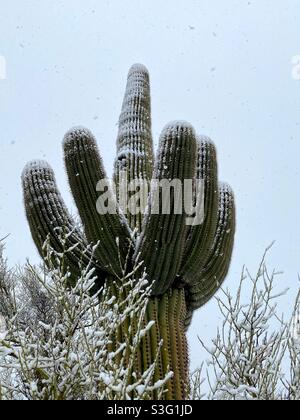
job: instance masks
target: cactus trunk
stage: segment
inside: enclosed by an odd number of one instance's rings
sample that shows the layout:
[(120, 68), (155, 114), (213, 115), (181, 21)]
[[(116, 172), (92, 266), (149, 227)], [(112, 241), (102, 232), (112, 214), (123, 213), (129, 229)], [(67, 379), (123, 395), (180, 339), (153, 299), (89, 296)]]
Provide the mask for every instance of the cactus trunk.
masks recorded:
[[(169, 371), (173, 372), (173, 376), (168, 382), (166, 388), (167, 390), (164, 396), (165, 400), (183, 400), (187, 398), (189, 364), (187, 338), (185, 332), (184, 320), (186, 316), (186, 306), (184, 289), (172, 289), (163, 295), (160, 299), (156, 298), (152, 298), (149, 304), (148, 312), (150, 319), (156, 317), (155, 330), (157, 342), (154, 344), (158, 347), (162, 339), (162, 347), (159, 356), (156, 370), (155, 379), (160, 380), (165, 373)], [(151, 337), (152, 348), (155, 338)], [(151, 355), (153, 360), (155, 355), (153, 350)]]
[[(188, 347), (184, 322), (187, 313), (184, 289), (172, 289), (159, 298), (155, 297), (151, 297), (148, 302), (143, 322), (143, 327), (146, 327), (151, 321), (153, 324), (152, 328), (144, 335), (135, 351), (135, 363), (129, 376), (131, 379), (133, 375), (141, 375), (148, 370), (151, 366), (155, 364), (155, 371), (153, 377), (153, 384), (157, 383), (162, 380), (167, 375), (173, 376), (167, 382), (162, 398), (166, 400), (183, 400), (187, 398), (189, 379), (188, 373), (189, 369)], [(135, 335), (138, 322), (138, 317), (129, 321), (127, 319), (120, 330), (116, 331), (114, 347), (117, 348), (122, 342), (127, 341), (132, 345), (132, 339)], [(156, 400), (159, 398), (158, 392), (153, 389), (151, 399)], [(116, 296), (117, 291), (114, 287), (113, 295)]]

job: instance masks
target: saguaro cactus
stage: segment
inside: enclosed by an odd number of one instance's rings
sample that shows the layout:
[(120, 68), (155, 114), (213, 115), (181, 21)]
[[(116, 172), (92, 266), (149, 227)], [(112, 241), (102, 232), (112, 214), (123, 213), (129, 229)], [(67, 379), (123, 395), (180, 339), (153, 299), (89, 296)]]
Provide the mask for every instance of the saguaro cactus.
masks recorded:
[[(65, 229), (70, 249), (67, 262), (72, 280), (76, 281), (80, 265), (87, 264), (92, 257), (100, 286), (105, 282), (116, 285), (135, 266), (145, 271), (152, 288), (152, 294), (146, 312), (146, 322), (154, 321), (154, 326), (145, 336), (137, 352), (135, 369), (140, 373), (149, 367), (156, 355), (162, 340), (163, 344), (158, 358), (155, 380), (162, 379), (169, 369), (174, 373), (167, 386), (166, 399), (183, 399), (187, 397), (188, 373), (188, 349), (185, 333), (192, 319), (193, 312), (205, 304), (216, 292), (226, 277), (230, 264), (235, 232), (235, 209), (233, 193), (229, 186), (218, 183), (216, 149), (210, 139), (196, 135), (192, 126), (184, 122), (175, 122), (168, 124), (161, 134), (157, 157), (153, 158), (153, 144), (151, 130), (150, 89), (148, 70), (142, 65), (134, 65), (130, 70), (120, 119), (114, 178), (116, 182), (116, 194), (109, 188), (105, 193), (113, 210), (103, 215), (95, 205), (99, 196), (95, 186), (106, 176), (94, 136), (85, 128), (74, 128), (66, 134), (63, 144), (66, 167), (69, 181), (82, 223), (84, 234), (69, 214), (57, 188), (53, 171), (47, 163), (34, 161), (27, 165), (23, 174), (24, 197), (26, 212), (33, 238), (39, 251), (43, 257), (43, 244), (49, 235), (53, 249), (60, 251), (62, 246), (58, 229)], [(186, 214), (176, 212), (176, 204), (183, 204), (184, 198), (170, 194), (170, 212), (164, 213), (161, 193), (155, 194), (157, 183), (151, 183), (152, 179), (159, 181), (166, 179), (183, 181), (187, 179), (201, 180), (204, 187), (204, 217), (202, 223), (194, 226), (186, 224)], [(128, 214), (119, 207), (121, 175), (124, 171), (129, 182), (143, 179), (152, 188), (146, 213)], [(197, 205), (200, 197), (194, 183), (193, 204)], [(95, 255), (91, 254), (88, 244), (96, 244)], [(154, 206), (159, 208), (159, 212), (152, 212)]]

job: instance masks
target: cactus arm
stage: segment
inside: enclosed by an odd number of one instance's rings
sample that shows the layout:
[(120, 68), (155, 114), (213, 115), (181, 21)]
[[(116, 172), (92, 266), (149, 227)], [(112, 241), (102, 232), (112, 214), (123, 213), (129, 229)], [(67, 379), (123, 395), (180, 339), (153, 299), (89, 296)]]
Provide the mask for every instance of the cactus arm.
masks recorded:
[(203, 205), (204, 217), (203, 223), (195, 226), (191, 226), (186, 245), (183, 267), (181, 269), (181, 275), (185, 284), (192, 285), (200, 269), (205, 266), (214, 242), (214, 236), (216, 231), (218, 218), (218, 208), (219, 204), (217, 162), (216, 152), (216, 148), (209, 138), (202, 136), (198, 136), (198, 143), (197, 179), (203, 183), (202, 197), (198, 197), (199, 201), (204, 196), (204, 201)]
[(107, 178), (94, 136), (86, 129), (78, 127), (71, 130), (66, 134), (63, 144), (64, 149), (65, 161), (69, 182), (85, 231), (86, 236), (91, 243), (99, 245), (96, 250), (96, 255), (102, 267), (107, 271), (120, 277), (127, 257), (128, 249), (130, 246), (130, 232), (125, 218), (120, 214), (119, 209), (112, 191), (109, 189), (109, 196), (115, 210), (114, 215), (109, 212), (105, 214), (99, 214), (96, 205), (99, 195), (96, 189), (98, 182)]
[[(172, 285), (179, 270), (182, 258), (186, 236), (186, 216), (183, 210), (180, 214), (175, 214), (174, 208), (176, 203), (172, 194), (170, 199), (171, 205), (171, 212), (167, 214), (153, 214), (153, 209), (162, 207), (162, 191), (157, 195), (157, 186), (152, 189), (149, 205), (148, 214), (145, 218), (142, 233), (136, 251), (135, 255), (138, 261), (143, 261), (147, 273), (151, 283), (153, 283), (153, 295), (159, 295), (164, 294)], [(186, 123), (179, 122), (170, 124), (163, 130), (160, 141), (158, 156), (154, 173), (154, 177), (156, 181), (167, 180), (178, 180), (182, 182), (187, 179), (193, 179), (195, 174), (196, 160), (196, 139), (193, 127)], [(184, 198), (182, 194), (180, 205), (184, 206)]]
[[(68, 212), (57, 186), (54, 173), (52, 169), (47, 162), (41, 161), (31, 161), (25, 168), (23, 172), (22, 179), (26, 214), (33, 239), (40, 254), (44, 259), (45, 253), (44, 244), (49, 239), (49, 244), (55, 251), (60, 252), (67, 251), (62, 248), (65, 246), (73, 250), (66, 253), (66, 263), (71, 275), (71, 280), (77, 279), (81, 274), (82, 269), (92, 263), (95, 268), (99, 283), (103, 283), (105, 275), (94, 258), (86, 240)], [(66, 242), (63, 246), (62, 239), (66, 237)]]
[[(117, 158), (115, 162), (115, 172), (114, 177), (117, 188), (117, 195), (119, 199), (120, 171), (126, 171), (128, 182), (140, 179), (150, 181), (153, 173), (153, 144), (151, 126), (151, 111), (150, 88), (149, 75), (147, 69), (140, 64), (136, 64), (129, 70), (127, 85), (121, 113), (119, 121), (119, 130), (117, 140)], [(142, 225), (142, 213), (135, 214), (128, 213), (128, 221), (132, 230), (137, 229), (140, 233)]]
[(187, 288), (188, 308), (194, 310), (199, 308), (208, 302), (221, 286), (227, 275), (230, 267), (230, 262), (233, 250), (235, 231), (235, 209), (234, 196), (230, 187), (224, 183), (220, 185), (219, 213), (218, 224), (214, 243), (209, 260), (205, 268), (199, 274), (197, 284)]

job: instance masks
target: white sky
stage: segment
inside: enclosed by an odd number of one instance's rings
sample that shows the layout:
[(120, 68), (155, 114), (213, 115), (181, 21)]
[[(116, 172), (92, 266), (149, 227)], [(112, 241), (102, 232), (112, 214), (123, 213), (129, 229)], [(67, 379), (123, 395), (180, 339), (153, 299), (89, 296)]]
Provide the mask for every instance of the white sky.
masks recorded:
[[(0, 0), (0, 56), (4, 56), (7, 64), (7, 80), (0, 80), (0, 237), (10, 233), (7, 243), (7, 255), (11, 264), (22, 262), (28, 257), (34, 262), (39, 261), (24, 216), (20, 183), (20, 174), (26, 162), (34, 158), (46, 158), (55, 169), (60, 187), (68, 204), (75, 210), (68, 188), (62, 160), (61, 138), (72, 125), (85, 125), (96, 134), (109, 174), (114, 160), (117, 125), (128, 69), (134, 62), (142, 62), (149, 68), (152, 81), (153, 124), (156, 143), (161, 129), (169, 120), (182, 119), (190, 121), (199, 132), (211, 136), (218, 147), (220, 178), (232, 184), (236, 194), (238, 217), (238, 228), (232, 266), (226, 285), (234, 290), (243, 264), (255, 269), (265, 247), (275, 240), (276, 244), (269, 258), (270, 264), (284, 270), (282, 289), (288, 286), (296, 290), (300, 245), (299, 205), (300, 107), (300, 82), (292, 78), (292, 57), (300, 54), (300, 0), (154, 0), (150, 1), (136, 0)], [(200, 364), (203, 355), (197, 342), (197, 333), (206, 340), (213, 334), (219, 321), (215, 301), (197, 313), (189, 334), (193, 368)], [(292, 291), (284, 300), (282, 309), (287, 312), (292, 306)]]

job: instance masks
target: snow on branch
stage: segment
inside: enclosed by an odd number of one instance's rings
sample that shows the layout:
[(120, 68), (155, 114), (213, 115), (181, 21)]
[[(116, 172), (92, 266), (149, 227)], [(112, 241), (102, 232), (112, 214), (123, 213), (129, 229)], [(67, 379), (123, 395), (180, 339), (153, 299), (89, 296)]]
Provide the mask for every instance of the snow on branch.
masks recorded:
[[(192, 375), (191, 384), (191, 397), (198, 399), (221, 400), (300, 400), (300, 333), (299, 322), (300, 292), (297, 297), (292, 319), (288, 322), (278, 315), (278, 302), (280, 297), (286, 294), (286, 290), (278, 294), (276, 280), (281, 273), (275, 271), (269, 272), (266, 263), (267, 249), (256, 274), (252, 276), (248, 270), (244, 268), (237, 292), (234, 296), (227, 290), (223, 290), (223, 294), (217, 301), (222, 320), (222, 324), (211, 344), (207, 345), (199, 338), (201, 344), (208, 354), (205, 373), (203, 366)], [(203, 394), (203, 388), (208, 392)]]
[[(58, 254), (47, 245), (49, 272), (28, 265), (22, 273), (22, 287), (16, 291), (16, 312), (0, 315), (0, 400), (113, 400), (147, 399), (154, 389), (161, 396), (172, 373), (167, 374), (165, 380), (154, 382), (155, 362), (147, 371), (137, 375), (132, 373), (135, 359), (135, 352), (145, 332), (152, 328), (152, 323), (145, 325), (144, 315), (149, 296), (149, 288), (145, 287), (145, 278), (134, 280), (127, 277), (117, 295), (113, 295), (108, 287), (101, 290), (97, 294), (92, 293), (95, 279), (92, 270), (82, 270), (82, 274), (74, 287), (67, 286), (69, 274), (64, 271), (64, 255)], [(136, 333), (131, 341), (121, 339), (116, 343), (116, 332), (129, 324), (133, 316), (137, 317)], [(53, 256), (61, 262), (54, 267)], [(131, 293), (125, 293), (125, 289), (130, 284)]]

